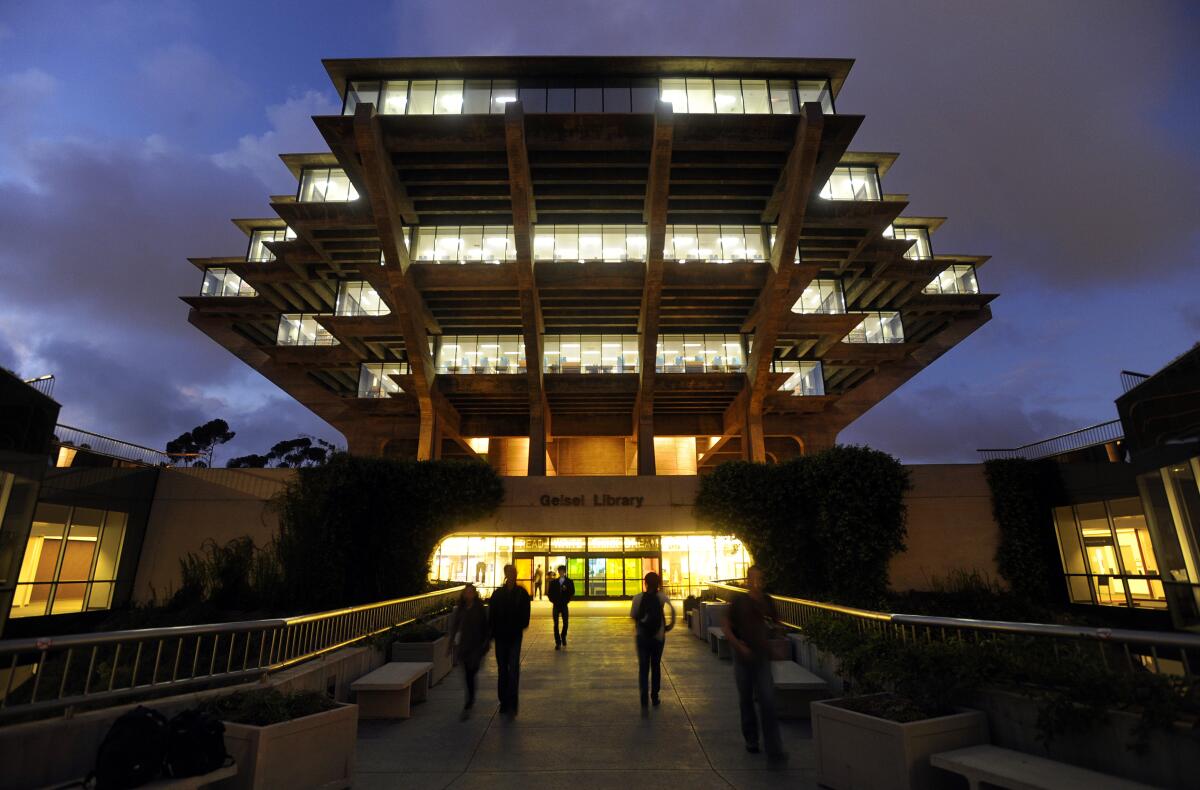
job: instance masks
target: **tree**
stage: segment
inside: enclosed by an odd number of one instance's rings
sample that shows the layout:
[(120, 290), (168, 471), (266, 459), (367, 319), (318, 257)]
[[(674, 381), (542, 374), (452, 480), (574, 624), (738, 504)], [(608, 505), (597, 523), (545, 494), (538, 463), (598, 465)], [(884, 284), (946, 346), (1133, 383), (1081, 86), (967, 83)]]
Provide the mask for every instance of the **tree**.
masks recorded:
[(294, 439), (277, 442), (266, 454), (252, 454), (231, 459), (226, 465), (230, 468), (300, 468), (320, 466), (326, 463), (338, 449), (333, 444), (325, 440), (309, 436), (301, 436)]
[(212, 465), (213, 452), (216, 446), (228, 442), (236, 435), (224, 420), (215, 419), (184, 433), (166, 444), (166, 454), (179, 456), (179, 463), (185, 466), (207, 467)]

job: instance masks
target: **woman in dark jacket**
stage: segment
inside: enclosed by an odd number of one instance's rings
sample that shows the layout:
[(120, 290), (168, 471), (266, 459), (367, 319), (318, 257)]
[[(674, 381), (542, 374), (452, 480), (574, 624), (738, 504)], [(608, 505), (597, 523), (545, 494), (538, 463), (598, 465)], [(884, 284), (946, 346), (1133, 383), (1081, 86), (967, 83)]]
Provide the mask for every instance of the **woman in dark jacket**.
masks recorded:
[(465, 720), (474, 703), (476, 691), (476, 676), (483, 658), (487, 653), (490, 643), (488, 620), (486, 609), (473, 584), (467, 584), (461, 594), (451, 620), (451, 648), (457, 661), (464, 667), (467, 697), (461, 716)]

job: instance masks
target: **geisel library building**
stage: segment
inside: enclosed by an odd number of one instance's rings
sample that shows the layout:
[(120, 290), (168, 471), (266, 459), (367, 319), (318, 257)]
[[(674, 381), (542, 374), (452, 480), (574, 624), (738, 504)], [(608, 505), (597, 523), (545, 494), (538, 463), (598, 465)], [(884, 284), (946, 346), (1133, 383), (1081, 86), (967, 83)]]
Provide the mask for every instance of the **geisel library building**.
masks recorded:
[(193, 324), (343, 433), (351, 453), (426, 459), (480, 456), (507, 478), (508, 502), (487, 530), (446, 540), (434, 561), (435, 576), (494, 584), (498, 567), (515, 558), (521, 578), (564, 561), (591, 597), (630, 595), (646, 570), (657, 567), (679, 592), (695, 591), (705, 578), (738, 576), (749, 559), (736, 540), (700, 530), (690, 516), (696, 477), (728, 459), (775, 461), (831, 447), (844, 427), (988, 320), (992, 295), (981, 293), (975, 273), (985, 257), (932, 254), (931, 236), (942, 219), (903, 216), (905, 196), (884, 193), (881, 181), (897, 155), (850, 150), (863, 116), (837, 113), (836, 100), (852, 61), (791, 59), (490, 57), (333, 60), (325, 64), (344, 105), (342, 115), (313, 118), (330, 151), (282, 155), (299, 182), (296, 193), (270, 198), (276, 217), (235, 220), (247, 235), (247, 255), (192, 260), (204, 272), (201, 295), (185, 297)]

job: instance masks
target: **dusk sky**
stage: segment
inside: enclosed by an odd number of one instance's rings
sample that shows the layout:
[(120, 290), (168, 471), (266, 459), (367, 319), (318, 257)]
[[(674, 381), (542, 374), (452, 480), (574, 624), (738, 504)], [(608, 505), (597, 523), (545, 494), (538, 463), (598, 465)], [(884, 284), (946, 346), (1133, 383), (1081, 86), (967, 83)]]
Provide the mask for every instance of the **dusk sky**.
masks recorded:
[(440, 55), (637, 54), (845, 57), (857, 60), (836, 103), (839, 111), (867, 116), (851, 150), (900, 152), (899, 160), (882, 181), (886, 192), (911, 194), (909, 215), (949, 217), (933, 240), (934, 252), (992, 255), (978, 275), (983, 291), (999, 293), (992, 321), (842, 432), (841, 441), (871, 444), (911, 462), (975, 461), (977, 447), (1008, 447), (1113, 418), (1121, 368), (1151, 373), (1200, 339), (1200, 3), (1084, 0), (866, 2), (590, 0), (487, 2), (72, 2), (0, 0), (0, 363), (26, 377), (53, 372), (64, 423), (155, 447), (214, 416), (226, 419), (239, 436), (218, 453), (217, 463), (305, 432), (342, 442), (332, 429), (189, 324), (180, 295), (199, 294), (201, 275), (186, 258), (241, 254), (247, 242), (229, 218), (271, 216), (267, 196), (296, 191), (278, 153), (326, 150), (309, 117), (341, 110), (320, 58)]

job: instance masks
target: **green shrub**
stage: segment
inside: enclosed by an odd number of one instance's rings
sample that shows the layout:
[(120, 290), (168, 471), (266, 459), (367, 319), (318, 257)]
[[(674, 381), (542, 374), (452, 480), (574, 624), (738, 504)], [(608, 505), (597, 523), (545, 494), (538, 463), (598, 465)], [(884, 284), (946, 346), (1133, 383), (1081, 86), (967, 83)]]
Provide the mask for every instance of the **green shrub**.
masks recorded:
[(336, 707), (336, 703), (325, 695), (314, 691), (297, 691), (284, 693), (273, 687), (239, 692), (202, 701), (199, 708), (222, 721), (258, 726), (267, 726), (330, 710)]
[(779, 592), (862, 605), (876, 605), (887, 592), (888, 564), (892, 556), (904, 549), (905, 523), (904, 495), (910, 486), (908, 472), (893, 456), (861, 446), (838, 446), (815, 455), (793, 459), (778, 465), (729, 462), (702, 478), (695, 508), (698, 518), (739, 537), (765, 572), (768, 583)]
[(188, 553), (181, 561), (181, 585), (167, 605), (173, 611), (196, 607), (203, 604), (218, 611), (246, 611), (273, 606), (280, 601), (280, 570), (273, 547), (258, 548), (250, 537), (243, 536), (219, 545), (211, 539), (206, 540), (198, 553)]
[(1058, 604), (1066, 603), (1061, 567), (1051, 509), (1060, 501), (1061, 479), (1057, 464), (1050, 460), (999, 459), (985, 463), (985, 472), (991, 493), (993, 514), (1000, 531), (1000, 542), (996, 552), (997, 568), (1016, 594), (1029, 600)]
[(276, 502), (281, 520), (278, 547), (283, 586), (290, 601), (312, 612), (418, 594), (427, 584), (430, 557), (438, 542), (456, 527), (491, 514), (503, 500), (503, 486), (495, 471), (485, 464), (473, 461), (413, 461), (358, 457), (339, 453), (323, 466), (301, 469)]

